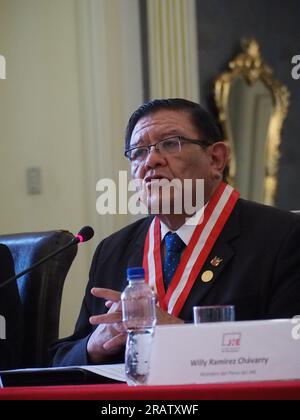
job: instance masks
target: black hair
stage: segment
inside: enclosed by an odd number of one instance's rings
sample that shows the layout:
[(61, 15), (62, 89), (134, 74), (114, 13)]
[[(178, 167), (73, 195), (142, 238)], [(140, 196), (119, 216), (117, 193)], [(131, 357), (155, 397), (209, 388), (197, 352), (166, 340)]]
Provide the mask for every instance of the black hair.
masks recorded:
[(128, 123), (125, 134), (125, 150), (127, 150), (130, 146), (131, 135), (138, 121), (143, 117), (162, 109), (166, 109), (186, 112), (190, 115), (191, 121), (199, 131), (199, 135), (203, 137), (201, 140), (205, 140), (209, 143), (212, 143), (224, 140), (220, 130), (213, 118), (201, 105), (181, 98), (173, 98), (171, 99), (155, 99), (141, 105), (131, 116)]
[[(157, 111), (164, 109), (187, 112), (191, 119), (192, 124), (197, 128), (199, 132), (200, 140), (206, 140), (209, 145), (219, 141), (224, 141), (224, 137), (211, 114), (204, 109), (200, 104), (181, 98), (170, 98), (168, 99), (154, 99), (141, 105), (131, 116), (126, 127), (125, 138), (125, 150), (129, 149), (132, 133), (138, 121), (142, 118)], [(229, 171), (228, 165), (226, 166), (223, 172), (223, 180), (226, 181)]]

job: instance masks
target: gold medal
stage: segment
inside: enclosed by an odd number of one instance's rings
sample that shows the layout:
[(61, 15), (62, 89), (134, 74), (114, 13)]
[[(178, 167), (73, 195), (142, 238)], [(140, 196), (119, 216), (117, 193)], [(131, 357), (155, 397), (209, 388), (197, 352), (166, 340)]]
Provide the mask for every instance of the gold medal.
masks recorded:
[(201, 276), (201, 280), (205, 283), (206, 283), (210, 282), (213, 278), (214, 274), (211, 270), (206, 270), (208, 271), (203, 272)]

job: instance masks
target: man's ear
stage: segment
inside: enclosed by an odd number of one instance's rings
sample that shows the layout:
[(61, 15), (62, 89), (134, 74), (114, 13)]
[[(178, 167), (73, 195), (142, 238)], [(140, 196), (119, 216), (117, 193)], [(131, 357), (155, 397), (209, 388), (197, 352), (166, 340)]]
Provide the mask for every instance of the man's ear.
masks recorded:
[(210, 149), (211, 161), (211, 169), (212, 179), (216, 180), (224, 178), (223, 177), (223, 172), (227, 163), (229, 159), (230, 151), (229, 145), (225, 142), (224, 141), (220, 142), (216, 142), (210, 146), (211, 150)]

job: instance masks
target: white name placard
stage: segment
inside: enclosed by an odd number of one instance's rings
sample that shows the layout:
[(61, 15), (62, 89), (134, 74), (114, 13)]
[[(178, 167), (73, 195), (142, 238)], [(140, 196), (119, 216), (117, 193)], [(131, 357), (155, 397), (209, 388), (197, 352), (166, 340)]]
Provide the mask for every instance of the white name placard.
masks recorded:
[(226, 323), (210, 323), (195, 325), (191, 324), (166, 326), (157, 326), (155, 333), (151, 357), (150, 373), (148, 383), (150, 385), (187, 384), (200, 384), (268, 380), (300, 379), (300, 349), (299, 318), (298, 325), (292, 320), (251, 321)]

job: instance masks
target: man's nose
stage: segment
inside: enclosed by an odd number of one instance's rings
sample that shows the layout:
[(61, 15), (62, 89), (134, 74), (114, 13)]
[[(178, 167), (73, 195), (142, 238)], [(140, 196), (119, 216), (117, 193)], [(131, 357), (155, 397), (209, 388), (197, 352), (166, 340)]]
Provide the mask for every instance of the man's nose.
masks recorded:
[(154, 146), (150, 148), (149, 152), (145, 161), (145, 166), (151, 167), (151, 168), (162, 165), (165, 163), (165, 159), (160, 152), (155, 146)]

